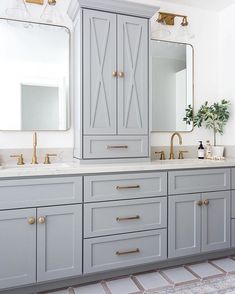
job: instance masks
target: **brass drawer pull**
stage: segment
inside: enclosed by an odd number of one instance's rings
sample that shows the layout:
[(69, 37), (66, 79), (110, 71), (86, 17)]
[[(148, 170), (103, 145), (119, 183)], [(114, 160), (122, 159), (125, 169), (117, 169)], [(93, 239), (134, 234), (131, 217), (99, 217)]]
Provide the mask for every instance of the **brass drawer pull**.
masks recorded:
[(107, 145), (106, 148), (109, 149), (128, 149), (128, 146), (126, 145)]
[(204, 201), (204, 205), (207, 206), (209, 205), (209, 200), (207, 199), (205, 200)]
[(125, 255), (137, 253), (140, 253), (140, 249), (138, 247), (137, 249), (129, 251), (118, 251), (117, 250), (116, 255), (120, 256)]
[(46, 221), (46, 217), (42, 217), (44, 216), (38, 218), (38, 222), (41, 224), (44, 224)]
[(131, 186), (117, 186), (116, 188), (117, 190), (132, 189), (139, 189), (140, 187), (140, 185), (135, 185)]
[(131, 217), (118, 217), (117, 216), (116, 221), (124, 221), (135, 220), (139, 220), (140, 218), (140, 216), (138, 215)]
[(31, 217), (28, 219), (28, 223), (31, 225), (35, 224), (36, 220), (35, 217)]

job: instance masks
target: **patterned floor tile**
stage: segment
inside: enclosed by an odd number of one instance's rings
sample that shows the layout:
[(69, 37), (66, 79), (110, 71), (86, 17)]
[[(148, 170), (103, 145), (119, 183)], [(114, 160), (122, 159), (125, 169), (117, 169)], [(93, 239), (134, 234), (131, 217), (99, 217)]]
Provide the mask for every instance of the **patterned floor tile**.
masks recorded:
[(75, 294), (104, 294), (106, 293), (103, 287), (100, 283), (98, 283), (96, 284), (89, 285), (78, 287), (80, 288), (74, 288), (74, 290)]
[(197, 280), (197, 279), (193, 274), (183, 267), (175, 267), (177, 268), (173, 268), (162, 271), (162, 272), (164, 276), (165, 277), (175, 285), (178, 285), (190, 282)]
[(144, 289), (145, 290), (154, 290), (162, 288), (171, 286), (171, 284), (165, 279), (163, 277), (160, 273), (156, 272), (153, 272), (144, 274), (137, 275), (135, 276), (137, 280), (142, 286)]
[(201, 263), (190, 265), (188, 265), (187, 268), (191, 271), (197, 275), (195, 276), (197, 276), (202, 279), (210, 278), (222, 275), (224, 274), (223, 272), (211, 264), (207, 262), (203, 262), (205, 263)]
[(136, 285), (131, 278), (127, 277), (128, 278), (117, 279), (109, 281), (106, 282), (106, 284), (112, 294), (125, 294), (136, 293), (140, 293), (140, 291), (138, 287)]
[(214, 265), (215, 265), (227, 273), (235, 273), (235, 260), (234, 260), (230, 258), (222, 258), (224, 259), (220, 259), (209, 261)]

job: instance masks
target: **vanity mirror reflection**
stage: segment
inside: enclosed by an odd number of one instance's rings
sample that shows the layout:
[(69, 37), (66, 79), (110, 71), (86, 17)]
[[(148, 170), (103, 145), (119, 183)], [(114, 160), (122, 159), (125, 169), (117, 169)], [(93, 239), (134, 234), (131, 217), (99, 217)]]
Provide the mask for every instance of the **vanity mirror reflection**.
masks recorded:
[(0, 130), (20, 130), (24, 131), (35, 130), (66, 130), (70, 127), (69, 110), (69, 92), (70, 34), (69, 29), (64, 27), (11, 20), (4, 19), (0, 19), (0, 79), (1, 83), (0, 92)]
[(186, 110), (189, 106), (193, 109), (193, 48), (191, 45), (187, 44), (155, 40), (151, 40), (151, 54), (150, 58), (151, 78), (151, 89), (150, 89), (152, 105), (151, 104), (152, 116), (152, 132), (190, 132), (193, 128), (193, 124), (189, 125), (183, 120), (186, 114)]

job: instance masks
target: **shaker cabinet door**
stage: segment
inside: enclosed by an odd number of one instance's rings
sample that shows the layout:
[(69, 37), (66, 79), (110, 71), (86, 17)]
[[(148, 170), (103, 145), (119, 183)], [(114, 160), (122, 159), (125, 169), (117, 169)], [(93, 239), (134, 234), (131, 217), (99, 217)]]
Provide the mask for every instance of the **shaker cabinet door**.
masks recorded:
[(171, 258), (190, 255), (200, 253), (201, 247), (201, 194), (189, 194), (187, 195), (183, 195), (173, 196), (169, 197), (169, 205), (168, 214), (169, 218), (168, 223), (168, 257)]
[(72, 205), (70, 206), (64, 206), (40, 208), (37, 211), (37, 219), (38, 223), (37, 234), (37, 280), (38, 282), (80, 275), (82, 272), (82, 205)]
[(230, 191), (223, 191), (219, 192), (203, 193), (202, 196), (203, 206), (202, 213), (202, 251), (209, 251), (218, 250), (230, 247), (230, 204)]
[(0, 234), (1, 238), (0, 243), (0, 289), (11, 287), (20, 286), (37, 282), (36, 281), (36, 209), (24, 209), (20, 210), (9, 210), (0, 212)]
[(83, 91), (84, 95), (83, 99), (84, 103), (84, 109), (83, 113), (84, 117), (84, 135), (89, 135), (116, 134), (116, 93), (117, 77), (114, 75), (117, 69), (116, 60), (116, 15), (111, 13), (106, 13), (98, 11), (85, 9), (83, 13), (83, 26), (84, 31), (83, 38)]
[(134, 134), (148, 135), (148, 86), (149, 88), (148, 78), (148, 20), (130, 16), (118, 15), (118, 134)]

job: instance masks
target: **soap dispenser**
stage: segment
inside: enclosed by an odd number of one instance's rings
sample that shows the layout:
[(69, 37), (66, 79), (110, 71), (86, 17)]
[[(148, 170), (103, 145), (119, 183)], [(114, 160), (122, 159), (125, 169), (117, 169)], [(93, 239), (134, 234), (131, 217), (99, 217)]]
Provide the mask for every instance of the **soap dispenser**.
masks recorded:
[(198, 159), (204, 159), (205, 155), (205, 150), (203, 146), (202, 141), (199, 141), (200, 144), (198, 148)]

